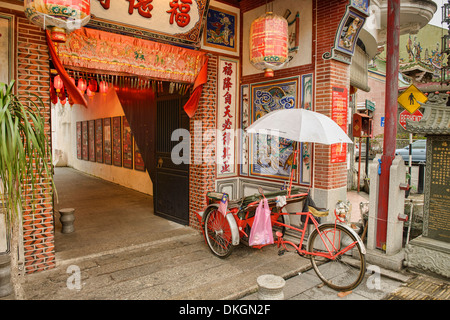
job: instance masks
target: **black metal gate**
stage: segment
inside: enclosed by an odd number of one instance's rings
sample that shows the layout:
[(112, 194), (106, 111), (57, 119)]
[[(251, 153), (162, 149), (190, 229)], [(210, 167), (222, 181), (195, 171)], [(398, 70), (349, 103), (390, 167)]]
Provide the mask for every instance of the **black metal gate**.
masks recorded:
[[(154, 200), (155, 214), (184, 225), (189, 224), (189, 173), (190, 141), (184, 141), (185, 148), (181, 148), (180, 153), (175, 153), (176, 159), (172, 157), (172, 151), (188, 136), (176, 135), (176, 141), (172, 141), (172, 134), (178, 129), (185, 129), (185, 133), (189, 132), (189, 119), (183, 109), (185, 99), (175, 96), (162, 97), (157, 100), (156, 133), (156, 178), (154, 182)], [(180, 163), (180, 157), (187, 161)]]

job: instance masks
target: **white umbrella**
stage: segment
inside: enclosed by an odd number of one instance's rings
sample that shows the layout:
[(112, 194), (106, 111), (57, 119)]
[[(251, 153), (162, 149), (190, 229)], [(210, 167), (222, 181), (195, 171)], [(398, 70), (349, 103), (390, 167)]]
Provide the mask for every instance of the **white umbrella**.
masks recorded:
[(330, 118), (320, 113), (303, 109), (281, 109), (269, 113), (260, 118), (247, 128), (247, 133), (256, 133), (277, 136), (288, 139), (301, 142), (307, 142), (320, 143), (328, 145), (338, 143), (353, 143), (344, 131), (339, 127), (337, 123)]

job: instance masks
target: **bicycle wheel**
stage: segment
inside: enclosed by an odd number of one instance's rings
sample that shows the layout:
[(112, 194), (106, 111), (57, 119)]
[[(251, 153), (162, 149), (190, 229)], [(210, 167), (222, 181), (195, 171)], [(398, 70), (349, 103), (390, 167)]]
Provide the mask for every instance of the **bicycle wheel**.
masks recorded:
[(211, 251), (217, 256), (221, 258), (225, 258), (230, 255), (234, 246), (232, 244), (232, 235), (231, 228), (228, 221), (226, 217), (216, 209), (210, 209), (206, 214), (205, 218), (204, 229), (207, 243)]
[[(308, 241), (308, 251), (320, 255), (309, 255), (314, 269), (319, 278), (329, 287), (339, 291), (348, 291), (354, 289), (360, 284), (364, 277), (365, 271), (365, 256), (362, 252), (361, 247), (352, 233), (341, 225), (327, 224), (319, 226), (319, 233), (316, 229), (312, 232)], [(329, 248), (331, 254), (330, 256), (326, 248)]]

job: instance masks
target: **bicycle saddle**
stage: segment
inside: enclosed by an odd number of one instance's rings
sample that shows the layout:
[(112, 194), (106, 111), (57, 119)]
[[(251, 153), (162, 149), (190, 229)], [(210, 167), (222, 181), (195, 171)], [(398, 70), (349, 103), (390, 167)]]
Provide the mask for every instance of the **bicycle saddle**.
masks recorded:
[(311, 214), (316, 217), (324, 217), (328, 215), (329, 214), (329, 210), (322, 208), (317, 208), (310, 206), (308, 206), (308, 209)]

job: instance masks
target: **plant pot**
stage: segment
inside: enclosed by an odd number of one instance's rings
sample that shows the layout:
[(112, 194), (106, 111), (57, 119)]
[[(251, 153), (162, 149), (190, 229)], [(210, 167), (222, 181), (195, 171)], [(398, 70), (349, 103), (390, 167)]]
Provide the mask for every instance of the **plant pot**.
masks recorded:
[(75, 209), (71, 208), (67, 208), (59, 210), (60, 215), (60, 221), (62, 225), (62, 233), (72, 233), (74, 230), (74, 225), (73, 223), (75, 219), (74, 214)]
[(8, 296), (12, 294), (13, 292), (13, 288), (11, 280), (11, 259), (9, 254), (0, 254), (0, 298)]

